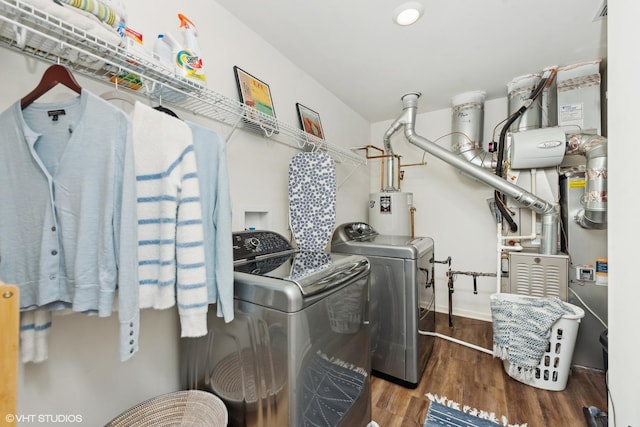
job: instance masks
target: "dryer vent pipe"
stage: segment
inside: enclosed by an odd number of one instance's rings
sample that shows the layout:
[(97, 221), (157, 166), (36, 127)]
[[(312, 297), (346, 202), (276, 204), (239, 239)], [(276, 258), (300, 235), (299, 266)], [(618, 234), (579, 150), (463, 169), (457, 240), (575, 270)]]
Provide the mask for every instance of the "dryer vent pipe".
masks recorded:
[(542, 230), (540, 251), (544, 254), (556, 254), (558, 240), (557, 236), (558, 222), (558, 213), (554, 205), (490, 172), (489, 170), (468, 161), (456, 154), (415, 133), (415, 121), (417, 113), (417, 103), (420, 93), (416, 92), (405, 94), (402, 98), (403, 112), (390, 126), (384, 136), (385, 150), (390, 150), (390, 138), (399, 129), (404, 128), (404, 135), (409, 142), (423, 150), (498, 191), (511, 197), (523, 206), (529, 208), (537, 213), (541, 214), (542, 222)]

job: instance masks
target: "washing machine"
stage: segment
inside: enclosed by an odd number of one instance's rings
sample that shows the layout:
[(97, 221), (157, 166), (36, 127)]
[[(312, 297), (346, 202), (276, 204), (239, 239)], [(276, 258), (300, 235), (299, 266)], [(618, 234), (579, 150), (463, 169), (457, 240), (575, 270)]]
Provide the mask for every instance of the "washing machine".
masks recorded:
[(367, 426), (371, 421), (371, 371), (369, 327), (369, 277), (370, 265), (365, 256), (298, 251), (280, 234), (269, 231), (234, 232), (234, 320), (227, 323), (217, 315), (215, 306), (210, 307), (208, 318), (208, 335), (198, 338), (182, 338), (180, 349), (181, 380), (184, 388), (207, 390), (221, 398), (228, 409), (230, 426), (270, 427), (275, 426)]
[(371, 225), (361, 222), (351, 222), (338, 226), (332, 236), (331, 249), (333, 253), (355, 254), (367, 257), (371, 265), (370, 282), (370, 316), (372, 369), (374, 374), (409, 388), (415, 388), (420, 381), (428, 359), (433, 349), (434, 337), (420, 332), (435, 332), (434, 251), (434, 241), (430, 238), (379, 234)]

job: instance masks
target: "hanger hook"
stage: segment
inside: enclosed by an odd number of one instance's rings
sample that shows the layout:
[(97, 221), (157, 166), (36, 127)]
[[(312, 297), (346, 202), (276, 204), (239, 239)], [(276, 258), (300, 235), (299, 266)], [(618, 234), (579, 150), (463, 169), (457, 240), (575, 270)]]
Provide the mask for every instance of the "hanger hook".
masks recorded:
[(296, 138), (296, 145), (297, 145), (299, 149), (303, 149), (308, 143), (308, 139), (303, 137), (299, 137), (301, 138)]
[(23, 49), (26, 45), (26, 28), (22, 27), (18, 27), (15, 23), (13, 26), (13, 28), (17, 45), (20, 49)]
[[(60, 52), (64, 52), (64, 43), (62, 42), (60, 42)], [(60, 65), (61, 65), (61, 59), (59, 54), (57, 57), (57, 64)]]
[(274, 134), (275, 130), (274, 128), (269, 128), (265, 127), (264, 123), (260, 122), (260, 127), (263, 131), (266, 137), (269, 138)]

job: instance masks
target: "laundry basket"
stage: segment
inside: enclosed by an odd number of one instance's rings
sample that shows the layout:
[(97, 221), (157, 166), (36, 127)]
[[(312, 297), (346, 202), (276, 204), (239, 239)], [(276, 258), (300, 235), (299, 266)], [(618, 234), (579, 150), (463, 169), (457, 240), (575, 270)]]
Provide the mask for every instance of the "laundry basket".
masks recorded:
[(104, 427), (165, 427), (188, 426), (226, 427), (228, 422), (228, 412), (223, 402), (216, 396), (208, 392), (197, 390), (182, 390), (168, 393), (151, 398), (132, 407), (107, 423)]
[[(561, 317), (552, 325), (550, 338), (539, 364), (531, 378), (524, 378), (510, 374), (511, 366), (508, 358), (503, 360), (503, 366), (507, 374), (513, 378), (523, 383), (537, 388), (554, 391), (561, 391), (566, 388), (578, 330), (580, 322), (586, 313), (581, 308), (569, 303), (562, 303), (576, 314), (566, 314)], [(500, 298), (507, 301), (512, 300), (533, 299), (538, 297), (501, 293), (491, 295), (491, 298)]]

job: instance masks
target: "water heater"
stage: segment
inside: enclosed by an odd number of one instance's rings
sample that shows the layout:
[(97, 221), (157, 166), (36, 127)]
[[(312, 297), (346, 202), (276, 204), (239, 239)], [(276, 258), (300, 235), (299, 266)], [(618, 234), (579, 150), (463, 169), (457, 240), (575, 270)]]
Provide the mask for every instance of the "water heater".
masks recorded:
[(411, 223), (411, 210), (413, 203), (413, 193), (394, 191), (387, 191), (385, 192), (370, 193), (369, 216), (369, 223), (379, 234), (388, 235), (397, 235), (412, 236)]

